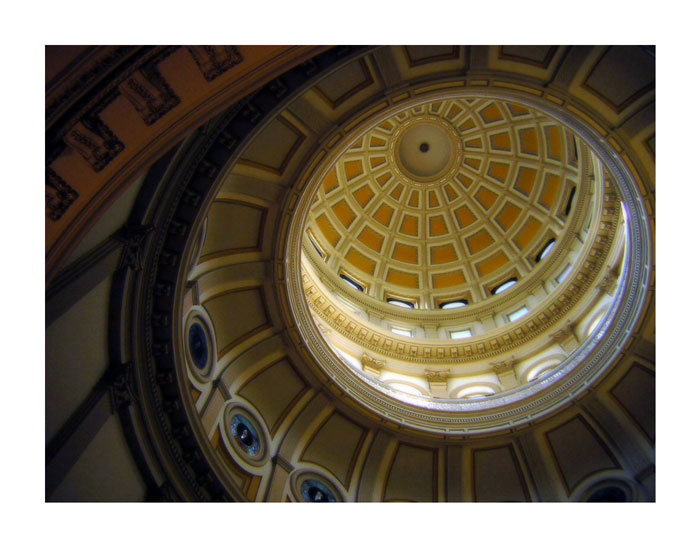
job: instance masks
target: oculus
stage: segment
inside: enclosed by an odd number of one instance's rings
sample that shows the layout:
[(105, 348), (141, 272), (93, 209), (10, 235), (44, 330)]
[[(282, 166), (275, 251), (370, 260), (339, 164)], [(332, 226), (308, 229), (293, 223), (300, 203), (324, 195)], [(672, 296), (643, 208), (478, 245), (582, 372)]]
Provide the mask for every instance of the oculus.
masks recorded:
[(202, 327), (199, 323), (194, 323), (189, 327), (188, 339), (188, 343), (190, 354), (195, 365), (200, 370), (204, 370), (207, 364), (209, 350), (206, 335)]
[(209, 381), (214, 368), (216, 349), (211, 321), (205, 309), (200, 306), (194, 306), (189, 313), (185, 322), (183, 336), (184, 354), (189, 370), (195, 378), (201, 382)]
[(337, 501), (332, 492), (323, 484), (317, 480), (307, 479), (302, 484), (301, 491), (304, 501), (314, 503), (333, 502)]
[(253, 456), (257, 455), (260, 450), (260, 439), (254, 426), (241, 414), (235, 414), (231, 422), (231, 433), (238, 443), (248, 455)]
[(229, 405), (224, 413), (221, 426), (225, 432), (228, 443), (234, 455), (240, 460), (254, 467), (260, 467), (265, 465), (268, 459), (269, 445), (267, 432), (261, 425), (261, 421), (250, 411), (240, 403), (236, 402)]

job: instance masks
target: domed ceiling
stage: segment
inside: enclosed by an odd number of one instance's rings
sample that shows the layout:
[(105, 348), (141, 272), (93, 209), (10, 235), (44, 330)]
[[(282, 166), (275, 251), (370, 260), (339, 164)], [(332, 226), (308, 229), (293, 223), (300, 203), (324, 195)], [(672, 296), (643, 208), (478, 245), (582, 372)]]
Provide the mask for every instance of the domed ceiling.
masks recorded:
[[(592, 273), (606, 264), (616, 278), (624, 251), (626, 226), (620, 222), (620, 202), (610, 183), (610, 175), (588, 146), (566, 126), (538, 110), (515, 101), (466, 95), (418, 101), (366, 125), (367, 129), (336, 143), (327, 168), (318, 167), (309, 180), (309, 209), (300, 225), (304, 232), (302, 285), (314, 320), (328, 344), (347, 367), (364, 372), (359, 377), (374, 389), (423, 408), (431, 404), (421, 399), (458, 400), (489, 397), (498, 393), (521, 390), (520, 399), (528, 397), (522, 388), (555, 369), (591, 334), (588, 326), (574, 334), (570, 323), (590, 323), (592, 316), (610, 308), (612, 295), (590, 293)], [(447, 410), (470, 411), (462, 403), (445, 406)]]
[(521, 280), (534, 269), (538, 254), (549, 241), (558, 239), (566, 225), (570, 197), (581, 178), (578, 142), (572, 133), (546, 115), (514, 103), (484, 99), (448, 99), (409, 108), (372, 127), (345, 152), (325, 175), (308, 218), (308, 229), (330, 268), (357, 280), (374, 298), (403, 297), (423, 308), (436, 309), (445, 297), (459, 297), (470, 303), (485, 299), (500, 282), (513, 277)]
[[(132, 353), (141, 364), (138, 388), (153, 401), (144, 414), (157, 439), (170, 451), (187, 487), (202, 499), (298, 500), (582, 499), (599, 479), (639, 477), (599, 431), (628, 419), (609, 393), (616, 389), (621, 400), (645, 401), (649, 383), (632, 355), (620, 356), (632, 342), (652, 278), (648, 220), (634, 175), (576, 106), (574, 94), (549, 85), (551, 74), (536, 81), (499, 68), (503, 52), (457, 47), (443, 51), (391, 47), (358, 51), (334, 50), (268, 86), (196, 134), (164, 176), (151, 213), (159, 230), (149, 241), (146, 270), (135, 274), (124, 299), (133, 298), (133, 322), (146, 331)], [(499, 77), (487, 80), (475, 62), (487, 63)], [(409, 310), (391, 304), (391, 299), (414, 306)], [(517, 282), (505, 291), (496, 290), (511, 279)], [(125, 348), (134, 329), (124, 328)], [(501, 481), (515, 494), (502, 493)]]

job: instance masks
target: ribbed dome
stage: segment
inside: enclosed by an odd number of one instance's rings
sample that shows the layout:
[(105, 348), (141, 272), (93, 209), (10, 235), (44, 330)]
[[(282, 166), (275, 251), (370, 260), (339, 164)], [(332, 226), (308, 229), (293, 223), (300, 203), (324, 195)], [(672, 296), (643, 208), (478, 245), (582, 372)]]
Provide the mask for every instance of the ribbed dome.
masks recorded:
[(566, 226), (569, 201), (581, 178), (580, 145), (573, 134), (550, 117), (517, 104), (487, 99), (447, 99), (409, 108), (372, 127), (348, 148), (323, 178), (308, 219), (308, 229), (325, 257), (329, 267), (360, 282), (372, 296), (383, 301), (392, 296), (408, 298), (421, 308), (436, 309), (443, 299), (458, 297), (474, 303), (488, 297), (494, 287), (510, 278), (523, 279), (536, 266), (538, 253), (553, 239), (558, 240)]

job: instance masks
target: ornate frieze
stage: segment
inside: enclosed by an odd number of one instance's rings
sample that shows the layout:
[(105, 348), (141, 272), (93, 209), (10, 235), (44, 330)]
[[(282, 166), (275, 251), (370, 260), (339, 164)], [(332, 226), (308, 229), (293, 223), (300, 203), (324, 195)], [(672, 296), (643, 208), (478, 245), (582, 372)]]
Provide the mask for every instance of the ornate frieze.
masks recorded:
[(85, 158), (85, 159), (96, 172), (100, 171), (118, 155), (124, 149), (124, 145), (109, 128), (98, 116), (86, 116), (70, 129), (64, 139), (66, 144)]
[(133, 74), (119, 86), (119, 90), (132, 104), (147, 125), (153, 124), (180, 103), (180, 99), (176, 95), (158, 70), (155, 65), (149, 64)]
[[(605, 236), (602, 242), (593, 241), (578, 272), (570, 276), (566, 283), (542, 302), (540, 307), (530, 314), (531, 319), (524, 324), (520, 322), (495, 336), (487, 334), (465, 340), (439, 342), (433, 339), (424, 344), (413, 338), (415, 345), (400, 344), (401, 337), (385, 334), (383, 330), (371, 328), (366, 324), (356, 323), (343, 326), (343, 334), (366, 349), (394, 359), (422, 363), (461, 363), (480, 360), (508, 352), (532, 340), (566, 315), (587, 291), (605, 262), (611, 248), (619, 224), (615, 221), (598, 226), (596, 237)], [(336, 292), (353, 299), (357, 291), (352, 290), (337, 276), (329, 276), (316, 264), (314, 253), (305, 253), (322, 283), (318, 286), (307, 273), (303, 273), (302, 284), (310, 308), (327, 325), (337, 324), (336, 314), (342, 313), (330, 303), (322, 287), (329, 286)], [(580, 345), (574, 335), (559, 344), (569, 353)], [(467, 322), (478, 312), (466, 310), (462, 321)], [(418, 309), (409, 311), (416, 314)], [(368, 313), (378, 310), (369, 309)]]
[(46, 213), (49, 219), (53, 221), (58, 221), (64, 214), (71, 205), (78, 197), (78, 193), (62, 178), (53, 170), (47, 166), (46, 171), (45, 200), (46, 198)]
[(216, 45), (214, 46), (189, 46), (187, 48), (207, 81), (212, 81), (231, 68), (244, 60), (237, 46)]

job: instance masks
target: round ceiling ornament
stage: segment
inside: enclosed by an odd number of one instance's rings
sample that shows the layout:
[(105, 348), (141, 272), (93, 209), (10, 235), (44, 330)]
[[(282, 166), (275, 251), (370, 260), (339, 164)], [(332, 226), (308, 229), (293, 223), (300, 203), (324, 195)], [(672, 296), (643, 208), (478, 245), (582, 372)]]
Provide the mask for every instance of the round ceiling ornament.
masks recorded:
[(425, 115), (409, 117), (395, 132), (390, 142), (390, 156), (400, 171), (406, 178), (408, 182), (419, 183), (438, 183), (448, 179), (455, 174), (459, 166), (458, 162), (461, 157), (461, 144), (459, 136), (454, 127), (445, 120), (437, 116)]

